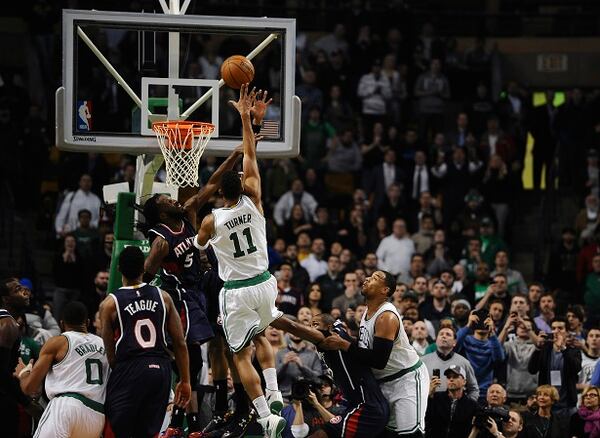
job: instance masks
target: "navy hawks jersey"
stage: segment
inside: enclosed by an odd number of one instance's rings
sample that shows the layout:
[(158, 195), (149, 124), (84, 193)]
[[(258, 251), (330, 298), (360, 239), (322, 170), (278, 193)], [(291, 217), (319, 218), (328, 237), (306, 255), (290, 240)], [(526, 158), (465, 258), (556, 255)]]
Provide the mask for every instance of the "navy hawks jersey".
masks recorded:
[[(361, 363), (353, 358), (349, 353), (342, 351), (325, 351), (319, 353), (324, 362), (332, 371), (336, 385), (340, 388), (345, 399), (352, 405), (365, 402), (379, 404), (387, 406), (387, 401), (383, 395), (370, 367)], [(342, 329), (336, 328), (333, 330), (346, 340), (353, 342), (352, 338)]]
[(135, 286), (122, 287), (110, 295), (115, 301), (117, 309), (117, 322), (116, 361), (119, 362), (138, 357), (146, 356), (159, 357), (169, 357), (166, 347), (166, 325), (167, 311), (161, 292), (157, 287), (142, 283)]
[(188, 300), (193, 298), (188, 296), (189, 291), (198, 289), (201, 279), (201, 271), (198, 250), (194, 247), (193, 242), (197, 234), (196, 230), (188, 220), (184, 218), (182, 229), (177, 232), (172, 230), (164, 224), (160, 223), (149, 230), (149, 239), (151, 244), (158, 235), (169, 244), (169, 254), (163, 259), (161, 269), (159, 274), (161, 279), (161, 288), (177, 298), (179, 300)]

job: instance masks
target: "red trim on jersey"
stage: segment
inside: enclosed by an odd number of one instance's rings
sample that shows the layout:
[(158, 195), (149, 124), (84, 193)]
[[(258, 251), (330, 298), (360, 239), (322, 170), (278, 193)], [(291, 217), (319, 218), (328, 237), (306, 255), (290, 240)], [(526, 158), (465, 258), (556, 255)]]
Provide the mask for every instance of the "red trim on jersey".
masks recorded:
[(346, 438), (355, 438), (358, 431), (359, 419), (362, 413), (364, 406), (360, 406), (360, 408), (358, 409), (349, 416), (346, 421), (346, 426), (343, 432), (343, 436)]

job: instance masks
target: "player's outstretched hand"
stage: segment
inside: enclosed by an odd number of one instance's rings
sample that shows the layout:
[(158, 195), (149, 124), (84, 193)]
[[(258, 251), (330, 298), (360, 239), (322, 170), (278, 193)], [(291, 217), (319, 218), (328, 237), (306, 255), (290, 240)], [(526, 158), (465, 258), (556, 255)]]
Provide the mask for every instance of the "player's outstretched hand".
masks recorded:
[(174, 401), (174, 404), (184, 409), (188, 404), (190, 400), (191, 396), (191, 387), (190, 383), (186, 382), (180, 382), (176, 385)]
[(320, 350), (342, 350), (346, 348), (348, 341), (346, 341), (342, 338), (337, 333), (333, 333), (333, 334), (327, 337), (317, 345)]
[(229, 104), (236, 108), (241, 115), (250, 115), (251, 109), (253, 107), (256, 94), (255, 89), (249, 92), (248, 90), (249, 84), (242, 84), (240, 91), (240, 96), (237, 102), (230, 99)]
[(264, 117), (268, 107), (272, 103), (272, 98), (267, 100), (268, 93), (265, 89), (265, 91), (259, 90), (254, 100), (254, 103), (251, 109), (251, 113), (254, 119), (254, 124), (261, 124)]

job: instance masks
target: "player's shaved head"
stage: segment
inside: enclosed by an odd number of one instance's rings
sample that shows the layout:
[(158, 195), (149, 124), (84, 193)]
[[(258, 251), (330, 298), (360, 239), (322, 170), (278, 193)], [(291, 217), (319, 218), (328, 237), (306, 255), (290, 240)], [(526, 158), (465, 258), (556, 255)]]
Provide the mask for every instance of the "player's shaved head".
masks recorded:
[(396, 280), (395, 276), (390, 273), (386, 271), (381, 270), (380, 272), (382, 272), (385, 276), (385, 280), (384, 278), (385, 285), (388, 289), (387, 296), (390, 297), (394, 294), (396, 287)]
[(242, 193), (242, 183), (239, 175), (236, 171), (230, 170), (223, 173), (221, 180), (221, 190), (223, 197), (227, 200), (233, 201), (238, 200)]
[(62, 318), (62, 322), (66, 325), (73, 327), (81, 326), (87, 324), (88, 316), (87, 309), (83, 303), (76, 301), (70, 301), (65, 307), (63, 311)]
[(144, 268), (144, 255), (139, 247), (133, 246), (128, 246), (120, 253), (118, 266), (121, 273), (127, 280), (132, 281), (138, 279), (143, 274)]

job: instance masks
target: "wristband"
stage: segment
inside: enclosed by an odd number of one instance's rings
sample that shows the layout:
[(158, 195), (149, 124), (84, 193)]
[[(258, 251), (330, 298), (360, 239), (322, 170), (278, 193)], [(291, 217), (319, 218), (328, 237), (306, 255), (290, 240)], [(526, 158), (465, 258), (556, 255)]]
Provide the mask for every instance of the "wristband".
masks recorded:
[(254, 133), (254, 134), (258, 135), (260, 132), (262, 128), (262, 123), (257, 125), (253, 124), (252, 125), (252, 129)]

